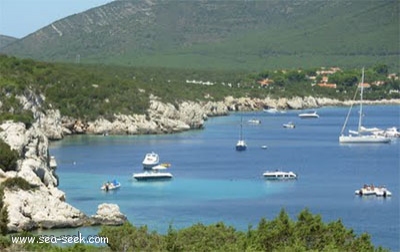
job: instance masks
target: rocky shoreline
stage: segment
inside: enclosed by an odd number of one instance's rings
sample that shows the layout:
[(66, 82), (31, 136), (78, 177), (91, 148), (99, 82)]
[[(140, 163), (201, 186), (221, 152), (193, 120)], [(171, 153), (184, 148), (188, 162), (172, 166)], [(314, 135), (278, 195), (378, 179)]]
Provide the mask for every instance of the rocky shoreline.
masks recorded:
[[(231, 111), (256, 111), (265, 108), (288, 109), (298, 109), (315, 108), (325, 106), (349, 106), (352, 102), (325, 98), (301, 97), (273, 99), (259, 99), (226, 97), (223, 101), (211, 102), (196, 102), (188, 101), (175, 105), (161, 102), (157, 97), (151, 96), (149, 108), (146, 115), (126, 115), (116, 114), (113, 122), (102, 118), (89, 122), (85, 122), (78, 119), (62, 116), (58, 110), (51, 109), (45, 111), (41, 108), (44, 98), (31, 93), (26, 96), (18, 97), (24, 109), (32, 111), (35, 121), (29, 129), (22, 123), (7, 121), (0, 125), (0, 138), (14, 150), (18, 151), (20, 157), (17, 167), (14, 171), (3, 172), (0, 168), (0, 183), (10, 178), (21, 177), (37, 188), (31, 190), (13, 189), (5, 188), (3, 201), (8, 208), (9, 216), (8, 230), (12, 232), (16, 232), (43, 228), (47, 229), (56, 228), (77, 227), (87, 225), (121, 225), (128, 219), (121, 213), (118, 206), (113, 204), (99, 204), (96, 216), (88, 216), (67, 203), (65, 193), (58, 189), (58, 178), (54, 167), (50, 167), (49, 140), (62, 140), (66, 135), (84, 134), (166, 134), (202, 128), (208, 117), (228, 115)], [(365, 101), (366, 104), (400, 104), (400, 100)]]
[[(228, 115), (232, 111), (256, 111), (265, 108), (275, 108), (281, 110), (293, 109), (295, 110), (328, 106), (350, 106), (355, 101), (343, 101), (326, 98), (302, 97), (272, 99), (268, 98), (263, 99), (241, 98), (226, 97), (223, 101), (211, 102), (197, 102), (187, 101), (180, 103), (177, 107), (169, 103), (162, 103), (157, 97), (151, 96), (149, 108), (146, 115), (140, 115), (136, 114), (128, 115), (116, 114), (114, 120), (110, 121), (100, 117), (96, 121), (86, 122), (73, 118), (61, 116), (58, 110), (49, 110), (44, 113), (38, 113), (38, 119), (40, 127), (48, 138), (52, 140), (59, 140), (68, 135), (81, 134), (108, 135), (106, 134), (117, 135), (164, 134), (173, 133), (202, 128), (205, 120), (209, 117)], [(400, 99), (394, 100), (364, 101), (365, 104), (400, 104)]]

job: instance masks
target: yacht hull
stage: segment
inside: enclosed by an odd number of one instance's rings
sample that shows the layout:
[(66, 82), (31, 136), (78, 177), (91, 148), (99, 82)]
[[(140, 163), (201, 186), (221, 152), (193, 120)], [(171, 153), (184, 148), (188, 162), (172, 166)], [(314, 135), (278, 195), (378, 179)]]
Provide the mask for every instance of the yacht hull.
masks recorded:
[(383, 137), (372, 135), (370, 136), (340, 136), (339, 138), (339, 142), (342, 143), (390, 143), (390, 138)]
[(236, 148), (237, 151), (242, 151), (246, 150), (247, 147), (244, 145), (237, 145)]
[(169, 180), (173, 178), (172, 174), (168, 173), (158, 173), (156, 174), (135, 174), (134, 173), (133, 178), (139, 181), (148, 181), (165, 180)]

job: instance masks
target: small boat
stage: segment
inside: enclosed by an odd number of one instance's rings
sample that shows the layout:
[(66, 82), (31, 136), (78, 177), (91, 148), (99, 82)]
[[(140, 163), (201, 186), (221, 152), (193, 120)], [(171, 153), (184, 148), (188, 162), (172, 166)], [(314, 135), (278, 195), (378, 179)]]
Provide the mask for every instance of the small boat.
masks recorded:
[(396, 127), (392, 127), (387, 129), (383, 132), (383, 136), (391, 138), (396, 138), (400, 137), (400, 133)]
[(377, 187), (373, 185), (365, 185), (360, 189), (355, 191), (355, 194), (361, 196), (372, 196), (385, 197), (389, 197), (393, 194), (384, 186), (379, 186)]
[(144, 170), (145, 169), (150, 169), (155, 166), (159, 164), (159, 155), (157, 153), (153, 152), (149, 153), (147, 153), (144, 158), (143, 162), (142, 162)]
[(263, 111), (271, 114), (274, 114), (280, 112), (275, 108), (269, 108), (267, 109), (263, 109)]
[(319, 118), (319, 116), (316, 111), (309, 111), (311, 112), (300, 113), (298, 116), (303, 119), (306, 119)]
[(285, 124), (283, 124), (284, 129), (285, 128), (295, 129), (293, 128), (295, 128), (295, 124), (293, 122), (289, 122)]
[(247, 149), (247, 146), (244, 140), (243, 141), (242, 126), (242, 121), (241, 119), (240, 130), (240, 136), (235, 148), (236, 148), (237, 151), (243, 151)]
[(261, 148), (263, 149), (267, 149), (268, 148), (267, 145), (262, 145)]
[(261, 124), (261, 120), (257, 119), (252, 119), (248, 120), (248, 123), (251, 124), (256, 125)]
[(116, 189), (120, 188), (121, 184), (122, 183), (118, 182), (115, 178), (112, 182), (107, 182), (102, 185), (101, 190), (108, 191), (112, 190), (116, 190)]
[(145, 181), (164, 180), (168, 180), (173, 178), (173, 176), (172, 174), (168, 172), (164, 172), (169, 166), (168, 167), (164, 165), (158, 165), (153, 167), (149, 170), (147, 170), (141, 173), (134, 173), (132, 177), (137, 180), (140, 181)]
[(50, 156), (49, 167), (53, 169), (56, 169), (57, 168), (57, 164), (55, 156)]
[(286, 113), (286, 111), (284, 110), (279, 110), (276, 108), (264, 108), (263, 111), (267, 113), (273, 114), (280, 113)]
[(297, 176), (294, 172), (290, 171), (288, 172), (276, 170), (277, 171), (267, 171), (263, 173), (263, 177), (268, 180), (288, 180), (297, 179)]

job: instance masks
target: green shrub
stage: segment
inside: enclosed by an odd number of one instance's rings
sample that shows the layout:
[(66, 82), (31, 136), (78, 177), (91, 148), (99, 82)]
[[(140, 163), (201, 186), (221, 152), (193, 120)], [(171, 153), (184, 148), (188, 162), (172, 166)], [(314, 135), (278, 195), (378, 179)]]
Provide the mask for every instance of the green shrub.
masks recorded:
[(20, 177), (12, 177), (14, 178), (9, 178), (2, 183), (1, 186), (3, 186), (5, 188), (12, 189), (10, 190), (21, 189), (26, 191), (31, 190), (37, 188), (37, 186), (33, 185), (32, 185), (24, 179)]
[(0, 139), (0, 169), (2, 169), (4, 171), (11, 171), (16, 169), (17, 163), (18, 158), (19, 160), (19, 155), (17, 151), (15, 150), (11, 150), (10, 146), (6, 143)]
[(108, 237), (108, 245), (111, 250), (116, 251), (200, 251), (284, 251), (387, 251), (381, 247), (375, 248), (371, 242), (370, 236), (364, 233), (358, 236), (354, 233), (352, 229), (346, 229), (340, 221), (328, 223), (323, 223), (321, 215), (313, 215), (306, 209), (299, 213), (296, 221), (291, 220), (285, 210), (282, 209), (278, 216), (274, 219), (269, 221), (264, 218), (260, 221), (256, 229), (249, 228), (247, 232), (237, 231), (235, 228), (227, 226), (221, 222), (207, 226), (199, 223), (187, 228), (179, 230), (175, 230), (170, 226), (166, 235), (160, 235), (154, 232), (150, 234), (146, 226), (137, 228), (129, 223), (119, 227), (103, 227), (99, 235)]

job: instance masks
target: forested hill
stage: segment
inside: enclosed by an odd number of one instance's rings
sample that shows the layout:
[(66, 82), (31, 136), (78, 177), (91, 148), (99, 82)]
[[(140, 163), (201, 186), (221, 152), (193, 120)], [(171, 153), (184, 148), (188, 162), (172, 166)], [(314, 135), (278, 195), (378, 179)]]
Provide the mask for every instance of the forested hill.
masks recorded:
[(331, 66), (352, 67), (369, 66), (379, 63), (387, 64), (391, 68), (398, 69), (399, 47), (399, 0), (333, 0), (327, 1), (309, 0), (223, 1), (120, 0), (70, 16), (49, 25), (1, 49), (3, 53), (21, 57), (28, 57), (48, 61), (115, 64), (138, 66), (156, 66), (182, 68), (205, 68), (259, 70), (269, 68), (283, 68)]

